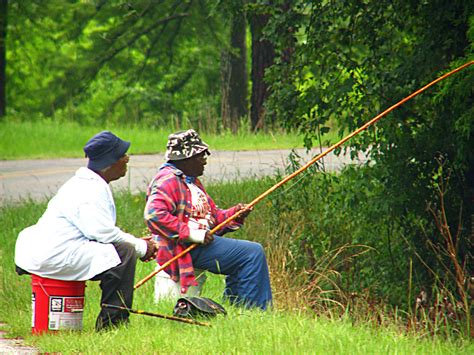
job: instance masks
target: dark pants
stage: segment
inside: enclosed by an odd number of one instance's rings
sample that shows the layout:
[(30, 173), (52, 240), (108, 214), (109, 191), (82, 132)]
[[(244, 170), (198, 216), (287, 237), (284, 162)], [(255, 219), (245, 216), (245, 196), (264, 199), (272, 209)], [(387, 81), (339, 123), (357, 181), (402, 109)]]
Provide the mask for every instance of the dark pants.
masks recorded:
[[(102, 303), (131, 308), (133, 300), (133, 291), (136, 262), (137, 256), (134, 246), (127, 243), (113, 244), (119, 255), (121, 260), (120, 264), (92, 278), (93, 281), (101, 281), (100, 286), (102, 291), (101, 302)], [(117, 325), (121, 323), (128, 323), (129, 314), (127, 311), (119, 310), (103, 307), (100, 312), (96, 321), (96, 329), (97, 331)]]

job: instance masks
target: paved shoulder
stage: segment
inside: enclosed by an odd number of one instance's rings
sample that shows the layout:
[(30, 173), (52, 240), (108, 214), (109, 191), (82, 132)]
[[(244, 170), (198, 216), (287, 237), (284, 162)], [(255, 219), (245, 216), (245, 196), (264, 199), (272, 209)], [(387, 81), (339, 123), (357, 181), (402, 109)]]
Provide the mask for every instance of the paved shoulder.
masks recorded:
[[(24, 200), (30, 198), (34, 200), (46, 200), (55, 194), (57, 190), (67, 179), (71, 177), (78, 168), (86, 165), (87, 159), (26, 160), (6, 161), (0, 161), (0, 205), (7, 202)], [(274, 174), (277, 170), (284, 171), (290, 150), (264, 150), (262, 151), (212, 151), (208, 161), (203, 179), (206, 182), (216, 182), (266, 176)], [(163, 162), (163, 155), (131, 155), (127, 176), (111, 184), (114, 189), (128, 189), (134, 193), (145, 191), (149, 182)], [(338, 170), (344, 164), (350, 162), (348, 156), (337, 157), (329, 153), (323, 160), (327, 170)], [(321, 152), (315, 149), (308, 153), (303, 149), (295, 150), (302, 158), (302, 162), (306, 162)]]

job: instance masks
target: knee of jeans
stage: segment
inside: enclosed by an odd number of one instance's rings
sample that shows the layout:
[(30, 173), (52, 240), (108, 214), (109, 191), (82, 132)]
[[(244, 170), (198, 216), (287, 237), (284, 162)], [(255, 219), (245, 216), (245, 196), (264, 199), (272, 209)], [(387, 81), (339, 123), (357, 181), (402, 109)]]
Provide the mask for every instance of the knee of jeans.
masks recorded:
[(249, 247), (248, 245), (249, 251), (249, 256), (256, 257), (261, 257), (265, 255), (263, 247), (260, 243), (254, 242), (250, 242)]

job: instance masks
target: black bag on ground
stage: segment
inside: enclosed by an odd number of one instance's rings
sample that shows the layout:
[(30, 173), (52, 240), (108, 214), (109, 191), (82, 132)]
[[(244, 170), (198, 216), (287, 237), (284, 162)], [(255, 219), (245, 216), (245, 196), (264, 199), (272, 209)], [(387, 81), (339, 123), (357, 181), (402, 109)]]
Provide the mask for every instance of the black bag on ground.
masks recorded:
[(222, 314), (226, 315), (227, 313), (223, 306), (208, 298), (202, 297), (183, 297), (178, 299), (173, 311), (173, 315), (180, 317), (186, 318), (207, 317), (213, 317), (218, 314)]

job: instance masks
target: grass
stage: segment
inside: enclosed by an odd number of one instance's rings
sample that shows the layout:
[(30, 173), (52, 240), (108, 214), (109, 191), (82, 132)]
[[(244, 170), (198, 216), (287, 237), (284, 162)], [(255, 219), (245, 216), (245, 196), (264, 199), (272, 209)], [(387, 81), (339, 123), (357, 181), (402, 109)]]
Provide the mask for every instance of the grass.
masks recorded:
[[(172, 128), (149, 129), (144, 127), (112, 127), (107, 125), (94, 127), (82, 126), (72, 122), (61, 123), (44, 121), (38, 122), (23, 122), (8, 121), (0, 123), (0, 160), (57, 158), (64, 157), (83, 157), (82, 149), (86, 141), (95, 134), (103, 130), (110, 130), (122, 138), (132, 142), (130, 154), (146, 154), (164, 152), (168, 135), (174, 131)], [(210, 145), (211, 149), (226, 150), (258, 150), (299, 148), (303, 146), (303, 138), (297, 134), (289, 133), (261, 133), (255, 134), (242, 131), (236, 135), (225, 133), (217, 135), (211, 135), (201, 132), (202, 138)], [(335, 135), (324, 138), (333, 141), (337, 139)]]
[[(53, 335), (35, 336), (30, 335), (31, 317), (31, 294), (30, 277), (18, 277), (14, 272), (14, 247), (17, 234), (28, 225), (34, 224), (44, 211), (46, 204), (26, 201), (20, 205), (0, 207), (0, 224), (2, 228), (0, 236), (0, 320), (7, 323), (9, 335), (24, 337), (27, 343), (38, 347), (41, 352), (56, 353), (82, 353), (86, 354), (105, 353), (280, 353), (387, 354), (473, 354), (474, 346), (469, 342), (438, 337), (426, 337), (414, 334), (408, 335), (395, 323), (388, 327), (377, 327), (367, 323), (363, 325), (353, 325), (348, 316), (318, 316), (305, 308), (301, 301), (305, 300), (291, 282), (293, 276), (284, 272), (283, 261), (284, 240), (278, 239), (270, 220), (271, 204), (263, 203), (258, 206), (258, 213), (251, 214), (245, 228), (235, 233), (232, 237), (253, 239), (264, 244), (268, 257), (275, 299), (275, 309), (267, 313), (256, 310), (245, 310), (223, 303), (229, 313), (227, 317), (220, 316), (211, 320), (212, 328), (206, 328), (132, 314), (130, 326), (99, 334), (94, 333), (94, 322), (99, 309), (100, 290), (97, 282), (87, 282), (83, 332), (61, 332)], [(227, 206), (238, 201), (248, 201), (273, 183), (270, 179), (214, 185), (207, 188), (220, 206)], [(125, 192), (116, 195), (118, 225), (138, 236), (146, 234), (142, 219), (143, 195), (131, 195)], [(170, 301), (156, 305), (153, 301), (153, 284), (151, 280), (135, 292), (134, 308), (170, 315), (174, 304)], [(220, 276), (209, 275), (202, 294), (220, 302), (224, 279)], [(152, 271), (154, 264), (137, 262), (137, 281)]]

